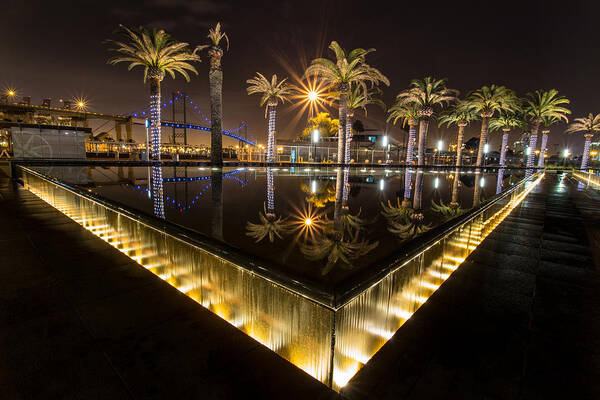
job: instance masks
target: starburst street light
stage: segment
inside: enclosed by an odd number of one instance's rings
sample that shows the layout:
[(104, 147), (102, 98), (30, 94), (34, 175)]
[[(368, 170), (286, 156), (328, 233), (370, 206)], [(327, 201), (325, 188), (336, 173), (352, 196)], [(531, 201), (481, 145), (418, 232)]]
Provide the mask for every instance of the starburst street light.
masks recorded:
[(308, 78), (308, 80), (304, 81), (300, 79), (295, 79), (297, 83), (294, 87), (296, 94), (291, 98), (297, 101), (295, 102), (300, 108), (301, 106), (300, 113), (301, 115), (307, 108), (309, 119), (315, 115), (322, 109), (324, 109), (327, 103), (325, 99), (325, 89), (322, 83), (317, 81), (316, 78)]
[(86, 111), (88, 107), (88, 103), (86, 99), (82, 97), (77, 97), (79, 98), (75, 98), (73, 101), (74, 104), (76, 109), (80, 111)]

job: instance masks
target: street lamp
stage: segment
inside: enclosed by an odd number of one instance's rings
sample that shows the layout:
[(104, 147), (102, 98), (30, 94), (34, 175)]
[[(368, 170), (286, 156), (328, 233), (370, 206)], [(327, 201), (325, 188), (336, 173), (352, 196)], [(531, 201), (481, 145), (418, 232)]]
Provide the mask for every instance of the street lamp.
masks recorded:
[(439, 140), (437, 143), (438, 159), (438, 163), (440, 162), (440, 158), (441, 152), (443, 148), (443, 140)]
[(316, 149), (316, 145), (318, 142), (320, 137), (320, 133), (318, 129), (314, 129), (312, 133), (313, 153), (313, 157), (308, 157), (313, 159), (313, 161), (315, 161)]
[(382, 146), (385, 150), (385, 163), (387, 164), (389, 161), (389, 139), (387, 135), (384, 135), (382, 139)]

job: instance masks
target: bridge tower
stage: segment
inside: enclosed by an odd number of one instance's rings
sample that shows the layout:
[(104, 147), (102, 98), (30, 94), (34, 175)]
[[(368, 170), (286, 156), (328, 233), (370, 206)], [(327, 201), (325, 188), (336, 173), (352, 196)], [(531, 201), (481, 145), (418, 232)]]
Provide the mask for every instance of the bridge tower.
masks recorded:
[[(172, 121), (178, 121), (177, 116), (181, 115), (182, 117), (181, 121), (183, 122), (184, 126), (183, 128), (178, 128), (172, 127), (172, 135), (171, 139), (173, 144), (175, 144), (183, 142), (183, 144), (187, 145), (187, 129), (184, 124), (187, 124), (187, 107), (188, 101), (187, 96), (182, 92), (178, 91), (172, 93), (171, 97), (171, 101)], [(183, 139), (178, 141), (178, 138)]]

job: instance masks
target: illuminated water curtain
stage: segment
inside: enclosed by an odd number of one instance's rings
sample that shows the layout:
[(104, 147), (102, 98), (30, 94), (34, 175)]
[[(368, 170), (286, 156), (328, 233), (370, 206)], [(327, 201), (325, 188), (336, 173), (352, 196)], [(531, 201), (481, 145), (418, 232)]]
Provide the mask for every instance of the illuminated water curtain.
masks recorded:
[[(426, 243), (418, 254), (392, 265), (381, 279), (332, 302), (312, 298), (256, 269), (252, 270), (226, 258), (227, 254), (208, 251), (208, 247), (177, 233), (166, 233), (160, 224), (155, 226), (146, 220), (142, 222), (132, 215), (98, 202), (86, 194), (67, 187), (26, 168), (19, 167), (17, 171), (26, 188), (102, 239), (205, 307), (322, 382), (336, 390), (341, 389), (448, 278), (480, 243), (494, 230), (543, 178), (543, 174), (536, 174), (488, 203), (448, 232)], [(298, 223), (304, 225), (306, 235), (319, 224), (319, 217), (308, 212), (299, 217)], [(158, 176), (152, 176), (156, 182), (163, 182)]]

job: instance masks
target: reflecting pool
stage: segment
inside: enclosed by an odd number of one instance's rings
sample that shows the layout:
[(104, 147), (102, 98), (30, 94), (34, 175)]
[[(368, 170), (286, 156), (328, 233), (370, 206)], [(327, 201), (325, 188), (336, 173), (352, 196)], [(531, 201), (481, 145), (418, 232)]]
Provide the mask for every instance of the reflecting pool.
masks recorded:
[(290, 167), (286, 168), (134, 167), (105, 167), (97, 166), (74, 166), (31, 167), (19, 169), (25, 187), (181, 291), (329, 386), (339, 390), (425, 301), (541, 179), (540, 173), (524, 180), (522, 171), (501, 170), (487, 173), (465, 170), (346, 169)]

